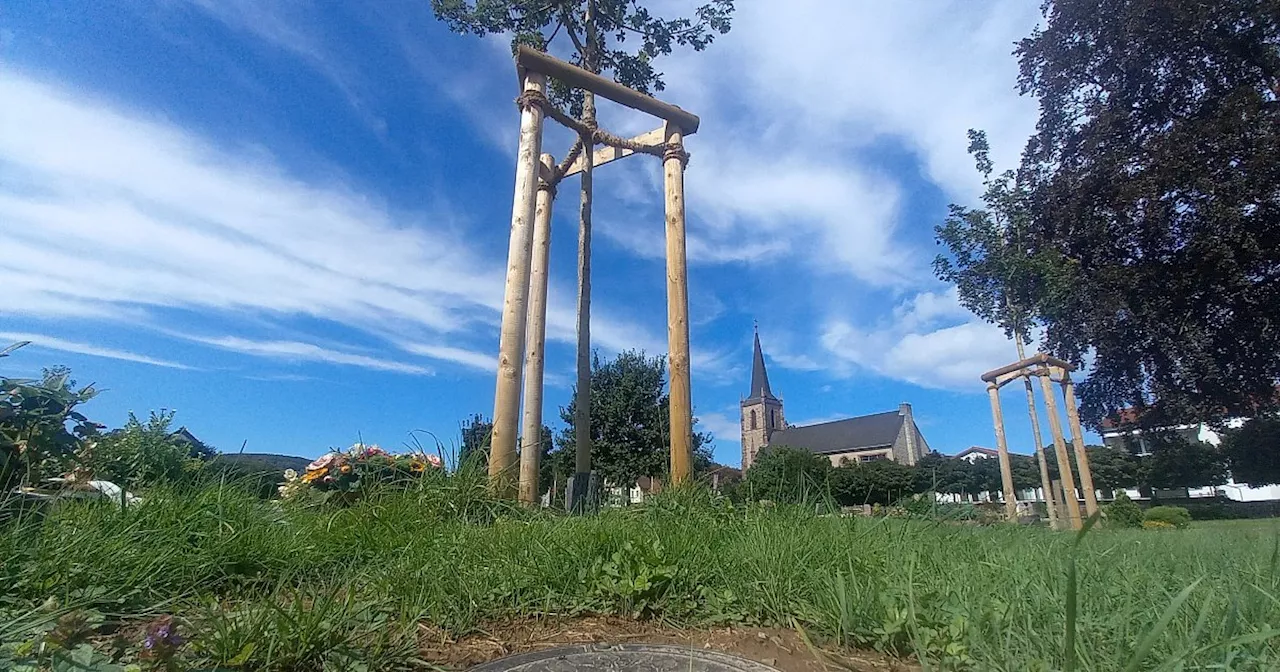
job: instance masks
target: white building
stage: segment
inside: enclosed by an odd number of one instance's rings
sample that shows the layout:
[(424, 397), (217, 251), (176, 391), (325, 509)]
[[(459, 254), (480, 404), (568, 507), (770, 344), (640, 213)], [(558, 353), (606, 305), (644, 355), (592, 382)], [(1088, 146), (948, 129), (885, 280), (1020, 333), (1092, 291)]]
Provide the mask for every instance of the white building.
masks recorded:
[[(1102, 438), (1105, 445), (1112, 448), (1130, 450), (1139, 457), (1151, 456), (1151, 451), (1142, 429), (1132, 426), (1135, 417), (1132, 409), (1126, 409), (1121, 412), (1121, 421), (1117, 423), (1109, 419), (1103, 422)], [(1263, 501), (1280, 499), (1280, 485), (1273, 485), (1256, 488), (1234, 481), (1231, 477), (1225, 485), (1188, 488), (1186, 496), (1192, 498), (1211, 498), (1221, 496), (1237, 501)], [(1221, 436), (1205, 423), (1171, 426), (1164, 431), (1173, 431), (1188, 441), (1208, 443), (1216, 447), (1221, 445)], [(1241, 427), (1246, 420), (1242, 418), (1233, 418), (1226, 423), (1228, 428), (1235, 429)], [(1126, 494), (1135, 499), (1139, 498), (1138, 490), (1127, 490)]]

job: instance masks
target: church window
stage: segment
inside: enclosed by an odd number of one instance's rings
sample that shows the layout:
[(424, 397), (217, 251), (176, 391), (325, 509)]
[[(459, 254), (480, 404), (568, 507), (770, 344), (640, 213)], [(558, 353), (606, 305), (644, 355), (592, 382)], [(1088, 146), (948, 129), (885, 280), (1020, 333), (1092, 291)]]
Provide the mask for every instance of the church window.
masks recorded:
[(769, 427), (776, 427), (777, 425), (776, 410), (770, 409), (770, 420)]
[(753, 430), (757, 429), (757, 417), (756, 412), (754, 409), (750, 411), (750, 428)]

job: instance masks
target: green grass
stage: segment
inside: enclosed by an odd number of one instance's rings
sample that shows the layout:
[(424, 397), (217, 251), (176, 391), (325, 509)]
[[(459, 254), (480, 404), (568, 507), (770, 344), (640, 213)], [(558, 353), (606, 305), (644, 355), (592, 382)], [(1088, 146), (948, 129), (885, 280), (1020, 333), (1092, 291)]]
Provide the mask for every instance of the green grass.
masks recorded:
[[(41, 519), (26, 515), (0, 532), (0, 641), (27, 641), (60, 610), (87, 607), (128, 633), (156, 614), (175, 613), (189, 641), (181, 658), (194, 667), (257, 670), (416, 668), (414, 636), (418, 622), (462, 633), (514, 615), (613, 613), (693, 625), (731, 622), (801, 627), (818, 640), (920, 657), (927, 669), (1028, 670), (1280, 669), (1280, 648), (1270, 629), (1280, 622), (1280, 547), (1274, 521), (1223, 521), (1181, 531), (1093, 530), (1082, 537), (1033, 528), (971, 527), (917, 520), (840, 518), (797, 508), (734, 508), (703, 493), (675, 493), (644, 507), (576, 518), (531, 513), (485, 498), (481, 487), (452, 483), (371, 497), (350, 508), (279, 506), (227, 486), (149, 495), (145, 503), (125, 511), (114, 505), (72, 504)], [(1075, 593), (1071, 629), (1075, 651), (1066, 651), (1070, 594)], [(1067, 585), (1073, 556), (1075, 587)]]

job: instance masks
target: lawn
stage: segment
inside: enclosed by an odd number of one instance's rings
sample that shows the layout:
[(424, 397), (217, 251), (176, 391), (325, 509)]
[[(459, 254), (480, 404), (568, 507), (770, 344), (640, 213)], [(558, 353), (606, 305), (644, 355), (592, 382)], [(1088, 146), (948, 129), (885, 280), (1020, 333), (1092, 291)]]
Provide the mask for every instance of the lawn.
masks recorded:
[[(461, 635), (521, 617), (571, 617), (607, 614), (692, 627), (731, 624), (800, 628), (821, 646), (872, 649), (920, 661), (928, 669), (1017, 670), (1280, 669), (1280, 647), (1271, 628), (1280, 623), (1280, 548), (1274, 521), (1203, 523), (1186, 530), (1092, 530), (1083, 537), (1036, 528), (982, 527), (904, 518), (851, 518), (817, 514), (810, 508), (736, 507), (701, 491), (670, 493), (643, 506), (574, 518), (527, 511), (487, 498), (479, 482), (465, 484), (455, 478), (373, 496), (345, 508), (264, 501), (235, 486), (213, 485), (182, 491), (154, 491), (138, 506), (78, 503), (6, 523), (0, 541), (0, 638), (11, 661), (38, 652), (39, 631), (62, 619), (52, 638), (73, 647), (86, 634), (102, 659), (134, 660), (147, 623), (171, 613), (184, 642), (174, 647), (173, 669), (315, 670), (424, 668), (419, 639), (425, 630)], [(1075, 552), (1074, 657), (1063, 653), (1072, 592), (1067, 576)]]

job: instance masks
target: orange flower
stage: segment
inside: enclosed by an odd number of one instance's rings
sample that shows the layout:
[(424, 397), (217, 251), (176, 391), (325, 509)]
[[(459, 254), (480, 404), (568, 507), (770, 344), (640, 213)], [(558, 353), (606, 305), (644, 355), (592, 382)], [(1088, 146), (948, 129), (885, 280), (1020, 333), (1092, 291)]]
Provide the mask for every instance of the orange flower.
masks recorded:
[(348, 474), (352, 471), (352, 467), (348, 464), (343, 464), (340, 468), (340, 472), (344, 474)]
[(307, 471), (301, 478), (302, 481), (309, 483), (316, 481), (326, 476), (327, 470), (322, 468)]

